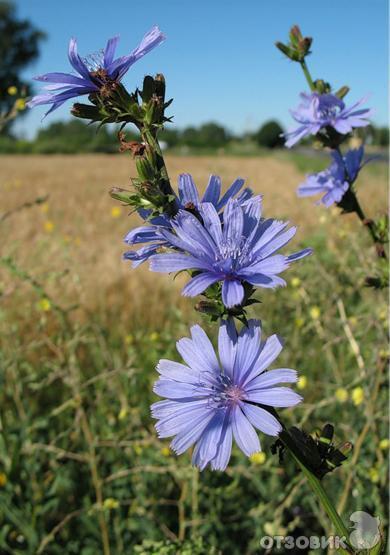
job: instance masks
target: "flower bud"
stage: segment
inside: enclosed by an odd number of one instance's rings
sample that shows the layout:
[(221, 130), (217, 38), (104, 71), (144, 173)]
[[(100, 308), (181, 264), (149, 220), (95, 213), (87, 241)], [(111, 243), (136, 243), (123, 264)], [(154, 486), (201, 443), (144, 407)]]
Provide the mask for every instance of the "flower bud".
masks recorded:
[(335, 94), (338, 98), (343, 99), (348, 93), (350, 89), (348, 86), (344, 86), (340, 88)]
[(133, 194), (132, 192), (118, 187), (113, 187), (109, 192), (110, 195), (113, 199), (118, 200), (127, 204), (130, 204)]
[(312, 38), (303, 36), (300, 29), (298, 25), (294, 25), (290, 30), (289, 35), (289, 43), (285, 44), (281, 42), (276, 42), (275, 44), (278, 49), (287, 57), (293, 61), (299, 62), (303, 62), (305, 57), (310, 54), (310, 49), (312, 42)]
[(76, 117), (84, 119), (88, 119), (92, 121), (101, 121), (104, 117), (100, 112), (99, 108), (94, 105), (90, 105), (79, 103), (75, 103), (71, 109), (71, 114)]
[(290, 29), (289, 36), (292, 46), (298, 46), (298, 44), (303, 38), (301, 31), (298, 25), (295, 25)]
[(204, 314), (208, 314), (214, 316), (220, 316), (221, 312), (220, 308), (219, 308), (217, 303), (212, 301), (199, 301), (195, 306), (195, 310), (199, 312)]
[(331, 93), (331, 88), (330, 84), (321, 79), (317, 79), (319, 80), (314, 81), (314, 85), (317, 92), (321, 94)]

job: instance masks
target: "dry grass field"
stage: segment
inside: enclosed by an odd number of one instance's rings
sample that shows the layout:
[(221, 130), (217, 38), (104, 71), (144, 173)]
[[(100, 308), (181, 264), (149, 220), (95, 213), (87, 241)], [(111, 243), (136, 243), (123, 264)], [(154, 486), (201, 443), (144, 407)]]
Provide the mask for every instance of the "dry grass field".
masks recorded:
[[(2, 223), (2, 254), (14, 256), (21, 267), (46, 284), (49, 293), (63, 304), (76, 304), (86, 313), (102, 309), (106, 312), (115, 309), (117, 318), (124, 320), (127, 328), (138, 325), (140, 320), (145, 327), (159, 328), (164, 324), (167, 307), (178, 304), (185, 312), (190, 306), (190, 301), (181, 298), (170, 284), (170, 277), (150, 273), (146, 264), (132, 272), (128, 263), (120, 259), (126, 247), (121, 240), (129, 229), (141, 223), (137, 215), (127, 216), (125, 207), (121, 207), (107, 195), (112, 186), (128, 187), (135, 170), (133, 162), (128, 155), (90, 155), (74, 156), (54, 155), (49, 156), (2, 156), (0, 163), (0, 180), (1, 212), (5, 213), (39, 197), (48, 197), (44, 203), (10, 216)], [(167, 157), (167, 163), (172, 182), (175, 183), (180, 172), (192, 173), (199, 188), (204, 187), (211, 173), (220, 174), (225, 187), (240, 175), (256, 193), (263, 193), (264, 214), (268, 217), (286, 218), (299, 227), (294, 246), (320, 229), (330, 234), (330, 240), (338, 241), (347, 228), (353, 228), (364, 234), (354, 216), (337, 217), (337, 212), (314, 206), (312, 199), (297, 199), (295, 189), (304, 176), (297, 169), (291, 158), (281, 155), (255, 158), (211, 157)], [(383, 209), (386, 198), (386, 172), (384, 166), (365, 170), (359, 182), (362, 201), (369, 214)], [(13, 302), (26, 292), (4, 275), (1, 279), (6, 298)], [(145, 299), (154, 307), (153, 313), (145, 309)], [(20, 313), (25, 313), (24, 308), (19, 304)]]

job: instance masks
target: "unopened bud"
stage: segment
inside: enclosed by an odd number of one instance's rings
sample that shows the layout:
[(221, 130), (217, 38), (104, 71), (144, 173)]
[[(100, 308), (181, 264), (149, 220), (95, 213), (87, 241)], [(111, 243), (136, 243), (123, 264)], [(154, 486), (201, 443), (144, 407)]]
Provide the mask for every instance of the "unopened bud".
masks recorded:
[(294, 51), (293, 49), (286, 45), (281, 42), (276, 42), (275, 45), (284, 55), (292, 60), (295, 60), (294, 55), (295, 57)]
[(343, 99), (348, 93), (350, 89), (348, 86), (344, 86), (340, 88), (335, 94), (338, 98)]
[(353, 445), (351, 442), (347, 441), (348, 442), (345, 442), (338, 447), (338, 449), (345, 457), (349, 455), (349, 454), (353, 449)]
[(298, 25), (295, 25), (291, 27), (289, 35), (290, 40), (292, 44), (292, 45), (297, 46), (298, 44), (303, 38), (301, 31)]
[(73, 116), (94, 121), (102, 121), (103, 117), (98, 107), (93, 105), (89, 105), (80, 103), (75, 103), (71, 109), (71, 113)]
[(164, 102), (165, 96), (165, 89), (166, 87), (165, 82), (165, 78), (163, 74), (157, 74), (155, 77), (155, 93), (159, 99), (163, 102)]
[(132, 195), (131, 191), (126, 190), (118, 187), (113, 187), (109, 192), (110, 196), (115, 199), (130, 205)]
[(298, 46), (298, 51), (301, 56), (304, 57), (310, 53), (310, 49), (312, 42), (312, 38), (310, 37), (306, 37), (299, 41)]
[(331, 87), (330, 84), (321, 79), (317, 79), (319, 80), (314, 81), (315, 90), (319, 93), (321, 94), (325, 94), (330, 92), (331, 91)]
[(222, 313), (221, 312), (218, 306), (215, 302), (211, 301), (199, 301), (195, 306), (195, 310), (196, 310), (201, 313), (217, 316), (218, 316)]
[(276, 42), (275, 44), (278, 49), (287, 57), (293, 61), (299, 62), (303, 62), (305, 57), (310, 53), (310, 49), (312, 42), (312, 37), (303, 37), (300, 29), (298, 25), (294, 25), (290, 30), (289, 35), (289, 43), (285, 44), (281, 42)]

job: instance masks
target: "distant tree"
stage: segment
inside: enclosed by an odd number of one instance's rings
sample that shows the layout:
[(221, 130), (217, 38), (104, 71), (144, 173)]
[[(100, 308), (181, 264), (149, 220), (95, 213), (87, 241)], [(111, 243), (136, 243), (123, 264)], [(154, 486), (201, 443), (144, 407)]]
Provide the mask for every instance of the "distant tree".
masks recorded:
[[(46, 128), (39, 130), (33, 146), (34, 152), (41, 153), (77, 153), (100, 152), (118, 152), (119, 148), (119, 144), (117, 136), (117, 129), (109, 129), (106, 125), (98, 130), (95, 126), (91, 126), (77, 119), (64, 122), (54, 122)], [(133, 140), (137, 139), (136, 133), (126, 132), (126, 140)]]
[(284, 130), (277, 121), (271, 120), (261, 126), (261, 127), (257, 133), (255, 133), (254, 138), (260, 147), (271, 148), (269, 149), (280, 147), (284, 145), (284, 139), (281, 135)]
[(29, 92), (29, 86), (27, 82), (22, 79), (20, 75), (21, 71), (38, 57), (40, 43), (45, 36), (43, 32), (33, 26), (31, 22), (27, 20), (18, 19), (15, 7), (13, 3), (6, 1), (0, 1), (0, 81), (1, 85), (0, 90), (0, 112), (5, 112), (9, 110), (13, 104), (15, 99), (9, 92), (9, 87), (16, 87), (19, 91), (25, 87), (27, 95)]
[(180, 141), (181, 143), (191, 147), (203, 147), (218, 148), (226, 145), (231, 138), (225, 128), (218, 124), (213, 122), (202, 124), (199, 128), (189, 127), (183, 130), (181, 134)]
[(381, 127), (376, 130), (375, 142), (380, 146), (386, 147), (389, 146), (389, 128), (387, 127)]
[(177, 146), (180, 140), (180, 135), (178, 130), (176, 129), (165, 128), (161, 133), (160, 132), (159, 139), (163, 142), (165, 142), (168, 148), (171, 148)]
[(201, 125), (199, 132), (199, 140), (203, 145), (216, 148), (221, 147), (226, 145), (230, 138), (228, 132), (222, 126), (212, 122)]

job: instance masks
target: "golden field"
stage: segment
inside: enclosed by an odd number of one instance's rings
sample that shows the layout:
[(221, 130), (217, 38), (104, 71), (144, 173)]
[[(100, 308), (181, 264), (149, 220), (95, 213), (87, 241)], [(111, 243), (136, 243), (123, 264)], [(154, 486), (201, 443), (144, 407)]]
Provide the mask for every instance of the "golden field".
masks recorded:
[[(192, 303), (178, 295), (176, 290), (170, 286), (170, 277), (150, 273), (146, 264), (134, 271), (130, 270), (130, 264), (120, 259), (126, 247), (122, 240), (129, 229), (142, 223), (136, 214), (128, 216), (125, 208), (108, 196), (111, 186), (130, 187), (130, 177), (135, 175), (135, 166), (129, 155), (95, 155), (1, 156), (0, 172), (1, 213), (6, 216), (2, 223), (2, 256), (13, 256), (18, 265), (39, 281), (44, 282), (47, 292), (62, 305), (79, 305), (84, 313), (101, 309), (108, 311), (116, 306), (117, 317), (125, 320), (127, 326), (136, 326), (139, 319), (148, 327), (162, 327), (166, 316), (165, 309), (172, 303), (187, 312)], [(264, 195), (263, 204), (265, 217), (286, 218), (299, 227), (294, 246), (320, 228), (337, 242), (344, 229), (353, 225), (363, 235), (355, 216), (337, 217), (338, 211), (315, 206), (312, 199), (298, 199), (294, 191), (304, 176), (285, 152), (276, 155), (249, 158), (231, 157), (179, 157), (167, 156), (167, 164), (172, 183), (176, 183), (179, 173), (184, 171), (192, 174), (199, 188), (204, 188), (211, 173), (221, 175), (225, 187), (239, 176), (256, 192)], [(386, 199), (386, 167), (378, 164), (362, 172), (359, 183), (361, 201), (369, 215), (383, 210)], [(26, 285), (15, 285), (8, 274), (2, 271), (1, 283), (6, 302), (15, 301), (29, 289)], [(10, 215), (6, 214), (37, 198), (48, 196), (44, 202)], [(145, 311), (145, 298), (157, 309), (153, 313)]]

